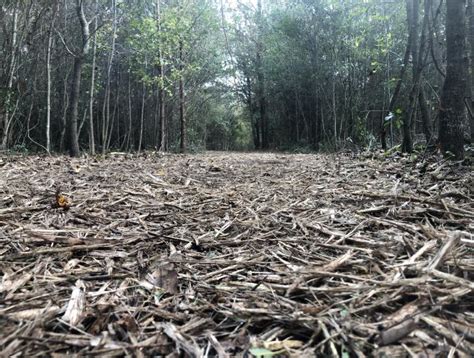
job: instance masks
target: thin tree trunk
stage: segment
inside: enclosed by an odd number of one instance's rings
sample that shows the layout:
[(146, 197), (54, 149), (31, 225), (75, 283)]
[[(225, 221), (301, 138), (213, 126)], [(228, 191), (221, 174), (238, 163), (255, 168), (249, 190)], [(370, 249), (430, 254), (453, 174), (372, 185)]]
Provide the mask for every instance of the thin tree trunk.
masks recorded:
[(446, 5), (447, 9), (446, 24), (447, 52), (447, 65), (446, 78), (442, 89), (440, 110), (439, 115), (439, 142), (442, 151), (445, 155), (449, 153), (453, 155), (455, 159), (463, 159), (464, 155), (464, 149), (463, 126), (465, 115), (465, 105), (463, 99), (466, 93), (467, 81), (467, 64), (465, 38), (466, 40), (465, 11), (465, 0), (447, 0)]
[(426, 99), (423, 88), (420, 87), (418, 96), (418, 100), (422, 119), (423, 129), (426, 141), (427, 148), (433, 144), (433, 130), (430, 112), (429, 108), (427, 104)]
[(159, 113), (160, 107), (159, 109), (160, 102), (159, 97), (160, 95), (159, 90), (159, 86), (158, 84), (154, 90), (155, 105), (153, 116), (153, 139), (152, 137), (153, 146), (154, 150), (159, 150), (160, 131), (159, 128)]
[(0, 149), (7, 149), (8, 147), (9, 132), (12, 119), (10, 117), (11, 97), (11, 93), (13, 85), (13, 80), (15, 71), (16, 63), (17, 40), (18, 34), (18, 9), (16, 3), (14, 7), (13, 19), (12, 34), (10, 60), (8, 77), (6, 98), (4, 102), (4, 107), (3, 120), (1, 124), (3, 130), (2, 134), (2, 138), (0, 146)]
[(184, 80), (182, 70), (183, 72), (183, 60), (184, 62), (183, 53), (183, 44), (181, 40), (179, 46), (180, 68), (181, 72), (179, 80), (179, 111), (181, 130), (180, 150), (182, 153), (186, 152), (187, 146), (187, 137), (186, 139), (187, 126), (185, 112), (185, 105), (184, 84)]
[(98, 0), (95, 0), (95, 8), (96, 16), (94, 22), (94, 28), (93, 47), (92, 60), (91, 83), (89, 101), (89, 147), (91, 155), (95, 155), (96, 151), (95, 146), (94, 109), (95, 80), (96, 55), (97, 49), (97, 36), (98, 22), (97, 18), (98, 8)]
[(82, 118), (82, 119), (79, 124), (78, 131), (78, 135), (80, 138), (82, 131), (83, 127), (86, 121), (88, 113), (88, 109), (86, 108), (83, 113)]
[(266, 115), (266, 101), (264, 91), (264, 76), (262, 66), (261, 54), (260, 49), (258, 49), (256, 58), (257, 60), (257, 89), (258, 111), (258, 119), (257, 124), (258, 132), (258, 138), (257, 149), (265, 149), (266, 147), (265, 119)]
[(51, 57), (52, 43), (53, 39), (52, 34), (57, 13), (59, 4), (60, 3), (56, 2), (51, 18), (51, 22), (48, 33), (48, 38), (47, 57), (46, 61), (47, 79), (47, 97), (46, 120), (46, 150), (49, 155), (51, 151), (51, 81)]
[(79, 56), (74, 59), (74, 65), (72, 82), (70, 98), (70, 112), (67, 124), (67, 142), (69, 153), (72, 157), (77, 157), (80, 153), (78, 133), (77, 122), (78, 124), (78, 106), (80, 93), (81, 77), (82, 70), (83, 60), (82, 56)]
[(412, 127), (416, 108), (416, 103), (418, 96), (418, 58), (418, 30), (419, 8), (419, 0), (407, 0), (406, 4), (407, 8), (407, 16), (409, 31), (409, 46), (413, 61), (413, 82), (409, 97), (409, 102), (408, 113), (404, 116), (403, 125), (403, 132), (402, 151), (405, 152), (411, 153), (413, 149)]
[(468, 18), (469, 30), (468, 36), (470, 48), (470, 82), (469, 86), (470, 90), (469, 92), (470, 100), (470, 111), (469, 115), (470, 121), (470, 131), (471, 143), (474, 143), (474, 0), (468, 0), (467, 14)]
[(262, 0), (258, 0), (257, 5), (257, 18), (258, 34), (256, 54), (257, 89), (257, 96), (259, 108), (259, 129), (260, 135), (258, 149), (267, 149), (269, 144), (268, 139), (267, 127), (266, 108), (265, 85), (265, 78), (263, 66), (263, 61), (262, 57), (263, 53), (263, 44), (262, 40), (263, 30), (263, 19)]
[(168, 151), (168, 143), (167, 126), (166, 119), (165, 96), (165, 68), (162, 48), (163, 44), (161, 40), (162, 29), (161, 6), (161, 0), (156, 0), (157, 15), (158, 27), (158, 31), (160, 39), (159, 48), (159, 67), (160, 75), (159, 98), (160, 127), (160, 151)]
[(182, 78), (180, 78), (179, 85), (179, 94), (180, 100), (179, 111), (181, 127), (181, 133), (180, 150), (182, 153), (186, 152), (187, 148), (187, 136), (186, 134), (187, 130), (187, 126), (185, 112), (185, 107), (184, 86), (184, 82)]
[(142, 148), (143, 139), (144, 123), (145, 102), (146, 94), (146, 87), (144, 82), (142, 85), (142, 99), (141, 106), (140, 125), (138, 149), (139, 154)]
[[(107, 148), (108, 150), (111, 146), (112, 139), (115, 126), (115, 125), (117, 121), (118, 124), (119, 120), (116, 120), (117, 114), (117, 110), (119, 106), (119, 93), (118, 89), (119, 85), (119, 83), (117, 80), (117, 90), (114, 107), (112, 115), (112, 118), (110, 126), (109, 133), (107, 140)], [(119, 138), (118, 134), (117, 133), (117, 138)]]
[[(336, 150), (338, 149), (337, 130), (337, 118), (336, 97), (336, 79), (334, 78), (336, 69), (333, 69), (332, 91), (332, 95), (331, 99), (332, 105), (332, 114), (333, 118), (334, 134), (334, 149)], [(334, 61), (334, 66), (336, 62), (337, 61)]]
[(62, 153), (65, 149), (66, 135), (66, 130), (68, 118), (69, 106), (68, 83), (69, 72), (67, 72), (63, 83), (63, 93), (62, 104), (63, 102), (62, 113), (61, 122), (62, 126), (60, 136), (60, 150)]
[(165, 96), (165, 91), (162, 87), (159, 90), (159, 97), (160, 105), (159, 103), (160, 121), (160, 151), (167, 151), (168, 149), (168, 139), (167, 132), (166, 117)]
[(78, 130), (77, 126), (78, 120), (78, 105), (80, 96), (80, 92), (82, 68), (86, 57), (89, 51), (89, 24), (85, 17), (83, 5), (83, 0), (76, 0), (76, 12), (81, 26), (82, 38), (82, 46), (81, 53), (76, 55), (74, 59), (74, 64), (73, 77), (71, 86), (70, 105), (70, 113), (68, 117), (67, 130), (68, 146), (69, 152), (72, 157), (76, 157), (80, 154)]
[(102, 153), (105, 154), (108, 149), (107, 146), (107, 140), (109, 135), (110, 119), (110, 99), (111, 91), (110, 87), (111, 77), (111, 72), (114, 56), (115, 51), (116, 35), (117, 28), (116, 23), (116, 5), (115, 0), (112, 0), (113, 16), (113, 25), (111, 49), (108, 61), (107, 68), (107, 75), (102, 113), (103, 117), (102, 124)]
[(422, 31), (417, 64), (418, 66), (417, 72), (418, 98), (422, 121), (423, 129), (423, 134), (424, 132), (427, 147), (431, 145), (433, 140), (432, 123), (429, 108), (427, 104), (422, 84), (422, 72), (428, 57), (427, 40), (427, 36), (429, 31), (430, 13), (430, 1), (425, 1), (424, 6), (424, 13)]
[(129, 116), (127, 140), (127, 150), (131, 150), (131, 143), (132, 123), (132, 107), (131, 88), (131, 72), (129, 69), (128, 84), (128, 104)]
[[(403, 61), (397, 83), (393, 93), (391, 97), (388, 109), (388, 114), (393, 113), (396, 104), (400, 93), (403, 81), (405, 77), (409, 61), (411, 48), (411, 41), (410, 36), (407, 41), (407, 44)], [(386, 127), (385, 122), (382, 129), (381, 141), (382, 147), (385, 151), (387, 149), (386, 138)]]

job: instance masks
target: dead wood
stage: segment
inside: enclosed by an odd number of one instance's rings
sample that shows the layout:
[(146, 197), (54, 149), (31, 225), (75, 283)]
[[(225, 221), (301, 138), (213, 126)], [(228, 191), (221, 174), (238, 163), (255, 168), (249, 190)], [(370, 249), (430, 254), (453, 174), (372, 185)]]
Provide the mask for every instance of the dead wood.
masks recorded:
[[(361, 156), (204, 153), (197, 155), (159, 155), (151, 153), (135, 156), (115, 153), (103, 158), (7, 157), (0, 173), (0, 356), (61, 356), (67, 354), (91, 356), (210, 356), (227, 357), (276, 353), (282, 356), (422, 356), (426, 355), (469, 356), (474, 348), (474, 201), (472, 169), (430, 159), (418, 166), (405, 157), (378, 158), (375, 154)], [(68, 200), (68, 211), (57, 205), (57, 187)]]

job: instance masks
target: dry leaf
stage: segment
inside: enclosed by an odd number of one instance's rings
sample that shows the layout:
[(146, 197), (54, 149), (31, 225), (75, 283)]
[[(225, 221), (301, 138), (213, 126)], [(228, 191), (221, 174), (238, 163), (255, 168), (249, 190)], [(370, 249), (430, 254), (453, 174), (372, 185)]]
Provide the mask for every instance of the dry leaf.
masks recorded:
[(80, 280), (77, 280), (69, 301), (67, 305), (66, 311), (63, 316), (62, 319), (67, 322), (74, 326), (81, 322), (81, 321), (84, 316), (85, 312), (86, 300), (85, 293), (84, 289), (85, 289), (84, 283)]

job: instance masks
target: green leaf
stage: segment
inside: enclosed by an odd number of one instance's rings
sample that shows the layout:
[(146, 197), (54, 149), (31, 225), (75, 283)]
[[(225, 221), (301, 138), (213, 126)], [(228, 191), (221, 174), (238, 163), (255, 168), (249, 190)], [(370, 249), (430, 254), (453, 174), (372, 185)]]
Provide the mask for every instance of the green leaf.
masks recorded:
[(349, 311), (345, 309), (344, 308), (341, 312), (341, 317), (344, 317), (342, 318), (349, 316)]
[(401, 129), (403, 123), (402, 120), (398, 119), (395, 122), (394, 120), (394, 125), (396, 129)]
[(282, 353), (282, 351), (274, 352), (264, 348), (252, 348), (248, 351), (257, 358), (268, 357), (272, 357), (274, 356)]

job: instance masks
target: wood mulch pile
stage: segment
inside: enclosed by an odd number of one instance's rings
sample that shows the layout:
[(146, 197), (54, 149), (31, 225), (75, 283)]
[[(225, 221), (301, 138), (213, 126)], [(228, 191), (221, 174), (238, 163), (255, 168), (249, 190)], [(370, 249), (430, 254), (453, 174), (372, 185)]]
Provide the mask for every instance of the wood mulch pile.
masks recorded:
[(147, 153), (140, 156), (114, 153), (104, 158), (70, 159), (66, 157), (0, 156), (0, 356), (62, 356), (70, 353), (91, 356), (167, 356), (171, 357), (318, 356), (431, 356), (470, 357), (474, 351), (474, 178), (472, 167), (435, 159), (413, 159), (395, 155), (385, 158), (381, 154), (295, 155), (210, 153), (184, 156)]

